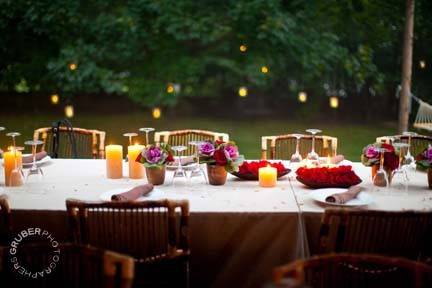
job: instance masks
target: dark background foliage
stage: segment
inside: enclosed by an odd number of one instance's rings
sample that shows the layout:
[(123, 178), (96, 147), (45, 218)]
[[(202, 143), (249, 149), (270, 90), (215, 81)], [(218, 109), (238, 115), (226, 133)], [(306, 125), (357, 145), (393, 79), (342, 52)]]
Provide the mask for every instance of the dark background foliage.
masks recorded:
[[(213, 0), (140, 0), (130, 1), (96, 0), (88, 1), (54, 0), (2, 0), (0, 6), (0, 92), (3, 98), (14, 98), (14, 104), (28, 102), (40, 104), (28, 106), (37, 109), (42, 108), (51, 93), (59, 93), (63, 102), (87, 103), (87, 108), (94, 107), (95, 99), (110, 106), (119, 99), (128, 99), (140, 107), (169, 107), (185, 113), (235, 113), (239, 115), (294, 114), (301, 117), (319, 114), (328, 109), (328, 96), (335, 95), (340, 97), (341, 111), (350, 117), (361, 119), (380, 117), (392, 119), (396, 117), (397, 107), (395, 92), (400, 80), (401, 52), (405, 13), (404, 0), (353, 0), (349, 1), (325, 0), (308, 1), (252, 0), (217, 1)], [(416, 0), (413, 81), (413, 93), (427, 101), (431, 101), (432, 27), (432, 3), (427, 0)], [(308, 92), (308, 105), (298, 103), (297, 96), (300, 91)], [(247, 87), (249, 95), (245, 98), (238, 97), (238, 87)], [(247, 45), (247, 51), (240, 52), (239, 45)], [(268, 67), (268, 73), (261, 73), (261, 66)], [(423, 69), (418, 65), (422, 59), (427, 66)]]

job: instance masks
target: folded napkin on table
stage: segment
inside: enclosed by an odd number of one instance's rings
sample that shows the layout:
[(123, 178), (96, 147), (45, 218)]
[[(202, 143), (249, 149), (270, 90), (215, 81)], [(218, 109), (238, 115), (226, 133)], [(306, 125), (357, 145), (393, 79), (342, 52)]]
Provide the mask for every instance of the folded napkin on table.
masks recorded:
[(153, 185), (151, 184), (145, 184), (132, 188), (131, 190), (121, 193), (112, 195), (111, 198), (112, 201), (132, 201), (137, 199), (150, 193), (153, 189)]
[[(47, 156), (47, 152), (46, 151), (43, 151), (36, 153), (36, 161), (40, 161), (41, 160)], [(28, 164), (33, 162), (33, 155), (28, 155), (23, 157), (22, 158), (22, 163), (24, 163)]]
[(337, 164), (343, 161), (344, 159), (344, 155), (337, 155), (331, 158), (331, 163), (333, 164)]
[[(181, 157), (181, 165), (184, 166), (186, 166), (195, 163), (195, 160), (193, 156), (183, 156), (185, 157)], [(171, 161), (171, 165), (176, 166), (178, 166), (178, 162), (179, 160), (180, 159), (176, 158), (175, 159), (172, 163)]]
[(351, 186), (346, 192), (334, 194), (327, 197), (326, 197), (325, 201), (331, 203), (343, 204), (357, 197), (358, 194), (362, 191), (362, 187), (356, 186)]

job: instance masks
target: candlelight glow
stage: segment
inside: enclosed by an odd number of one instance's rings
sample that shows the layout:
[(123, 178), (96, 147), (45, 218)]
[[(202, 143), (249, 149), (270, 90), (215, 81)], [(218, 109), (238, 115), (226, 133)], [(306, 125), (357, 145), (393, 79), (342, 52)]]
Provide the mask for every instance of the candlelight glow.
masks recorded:
[(156, 107), (157, 108), (153, 108), (152, 113), (153, 118), (155, 119), (159, 119), (161, 116), (161, 109)]
[(77, 64), (75, 63), (70, 63), (69, 65), (69, 69), (72, 70), (72, 71), (77, 69)]
[(245, 44), (241, 44), (243, 45), (240, 45), (239, 50), (242, 52), (246, 52), (247, 50), (247, 46)]
[(329, 103), (331, 108), (337, 109), (339, 106), (339, 98), (335, 96), (331, 96), (329, 99)]
[(65, 115), (67, 118), (71, 118), (74, 117), (74, 107), (71, 105), (66, 105), (65, 108)]
[(51, 102), (53, 105), (57, 105), (59, 102), (59, 95), (57, 94), (52, 94), (50, 100), (51, 98)]
[(423, 60), (422, 59), (419, 63), (420, 68), (424, 69), (425, 67), (426, 69), (426, 62)]
[(307, 93), (303, 91), (301, 91), (300, 93), (299, 91), (298, 98), (299, 102), (304, 103), (307, 101)]
[(269, 72), (269, 70), (267, 66), (262, 66), (261, 68), (261, 72), (265, 74)]
[(248, 91), (246, 87), (240, 87), (238, 91), (239, 96), (242, 97), (246, 97), (248, 95)]

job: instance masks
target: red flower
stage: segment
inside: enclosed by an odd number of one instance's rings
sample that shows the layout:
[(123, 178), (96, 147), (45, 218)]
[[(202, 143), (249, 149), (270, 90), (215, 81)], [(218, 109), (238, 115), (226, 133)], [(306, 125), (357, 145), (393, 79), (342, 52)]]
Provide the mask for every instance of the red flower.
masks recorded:
[(173, 156), (171, 152), (168, 152), (167, 161), (168, 162), (174, 162), (175, 161)]
[(141, 162), (142, 154), (143, 153), (139, 153), (136, 159), (134, 160), (137, 162)]
[(381, 148), (383, 148), (387, 150), (386, 154), (387, 153), (394, 153), (395, 151), (394, 147), (392, 145), (384, 143), (382, 143), (381, 146)]
[(243, 163), (239, 168), (239, 173), (245, 175), (252, 175), (258, 177), (258, 174), (259, 168), (265, 167), (269, 165), (272, 167), (276, 168), (277, 170), (278, 175), (280, 175), (286, 172), (287, 168), (281, 163), (283, 162), (272, 163), (265, 160), (260, 160), (262, 161), (253, 161), (249, 162), (245, 161)]
[(216, 165), (221, 166), (225, 166), (227, 163), (227, 159), (225, 153), (223, 149), (219, 149), (215, 151), (213, 156), (216, 162)]
[(351, 166), (338, 166), (340, 167), (331, 168), (325, 167), (311, 168), (301, 167), (296, 171), (297, 175), (297, 180), (310, 187), (314, 188), (335, 187), (339, 187), (344, 188), (359, 184), (362, 180), (352, 171)]
[(398, 168), (399, 164), (399, 158), (395, 153), (385, 152), (384, 155), (384, 165), (387, 169), (388, 168), (393, 171), (394, 170)]
[(216, 140), (215, 142), (215, 146), (218, 146), (225, 143), (225, 142), (220, 140)]

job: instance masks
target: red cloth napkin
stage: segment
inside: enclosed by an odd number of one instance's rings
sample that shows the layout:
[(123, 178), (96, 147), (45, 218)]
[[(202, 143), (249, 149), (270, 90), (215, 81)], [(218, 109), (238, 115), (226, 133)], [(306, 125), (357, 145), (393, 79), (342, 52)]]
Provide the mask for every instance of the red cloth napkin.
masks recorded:
[[(46, 151), (43, 151), (36, 153), (36, 161), (40, 161), (41, 160), (47, 156), (47, 152)], [(23, 157), (22, 158), (22, 163), (24, 163), (28, 164), (33, 162), (33, 155), (28, 155)]]
[(150, 193), (153, 189), (153, 185), (151, 184), (145, 184), (132, 188), (131, 190), (121, 193), (112, 195), (111, 198), (112, 201), (133, 201), (137, 199)]
[(357, 197), (358, 194), (362, 191), (362, 187), (356, 186), (352, 186), (345, 192), (341, 193), (337, 193), (326, 197), (325, 201), (331, 203), (344, 204), (349, 201)]

